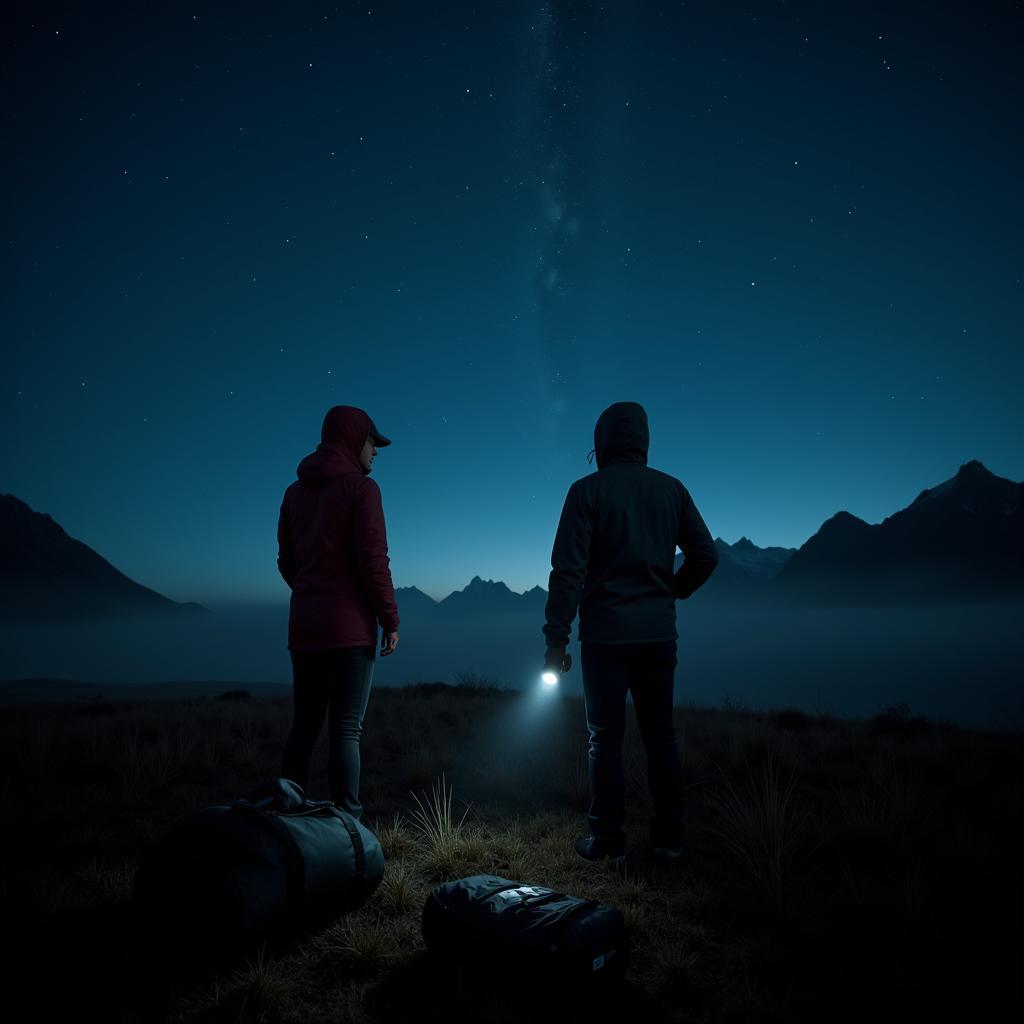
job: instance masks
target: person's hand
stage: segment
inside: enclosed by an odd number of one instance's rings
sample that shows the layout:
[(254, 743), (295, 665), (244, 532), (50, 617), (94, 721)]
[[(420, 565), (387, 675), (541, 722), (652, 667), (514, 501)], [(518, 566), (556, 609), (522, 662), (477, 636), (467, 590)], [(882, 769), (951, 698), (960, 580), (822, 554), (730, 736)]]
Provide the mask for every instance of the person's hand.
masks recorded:
[(398, 645), (399, 641), (399, 633), (396, 631), (391, 633), (382, 634), (381, 641), (381, 656), (387, 656), (394, 652)]
[(572, 664), (572, 658), (567, 652), (565, 647), (553, 647), (549, 646), (546, 650), (545, 654), (544, 665), (544, 669), (551, 669), (561, 674), (568, 672)]

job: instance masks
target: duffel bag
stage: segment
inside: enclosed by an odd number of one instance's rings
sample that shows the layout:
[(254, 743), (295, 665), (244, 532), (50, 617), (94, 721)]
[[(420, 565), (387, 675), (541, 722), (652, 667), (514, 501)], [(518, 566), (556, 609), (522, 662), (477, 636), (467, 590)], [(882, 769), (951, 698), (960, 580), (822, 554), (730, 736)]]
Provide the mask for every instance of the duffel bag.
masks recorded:
[(492, 875), (477, 875), (438, 885), (428, 894), (422, 918), (422, 935), (430, 951), (462, 960), (485, 959), (506, 969), (514, 963), (525, 969), (553, 970), (559, 978), (571, 976), (581, 979), (621, 979), (628, 963), (629, 947), (622, 911), (591, 899), (574, 897), (543, 886), (527, 885)]
[(358, 905), (372, 894), (383, 878), (384, 856), (378, 840), (364, 825), (329, 801), (305, 801), (300, 787), (288, 780), (276, 779), (245, 799), (204, 808), (181, 819), (142, 855), (133, 886), (133, 899), (145, 922), (163, 931), (185, 930), (206, 946), (245, 946), (286, 929), (318, 923)]

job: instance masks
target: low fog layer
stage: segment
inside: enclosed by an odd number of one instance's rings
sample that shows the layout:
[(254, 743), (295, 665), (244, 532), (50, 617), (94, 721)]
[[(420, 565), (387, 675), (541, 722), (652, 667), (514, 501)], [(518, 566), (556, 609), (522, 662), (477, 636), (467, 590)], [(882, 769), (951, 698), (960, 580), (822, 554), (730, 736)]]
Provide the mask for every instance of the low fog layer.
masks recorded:
[[(890, 609), (768, 609), (745, 606), (732, 608), (694, 602), (680, 609), (676, 701), (716, 706), (729, 699), (751, 708), (798, 707), (807, 711), (862, 716), (903, 701), (915, 712), (982, 727), (1020, 727), (1024, 702), (1019, 682), (1024, 644), (1019, 635), (1021, 604), (940, 606)], [(0, 628), (0, 677), (7, 680), (39, 677), (115, 683), (206, 680), (230, 683), (291, 683), (291, 669), (286, 643), (288, 606), (216, 608), (208, 615), (176, 621), (138, 619), (60, 627), (25, 626)], [(461, 618), (457, 624), (419, 620), (410, 613), (402, 623), (400, 649), (390, 658), (378, 659), (375, 680), (385, 686), (436, 680), (452, 682), (467, 672), (516, 688), (535, 686), (543, 654), (542, 619), (529, 612)], [(578, 644), (571, 647), (576, 663), (563, 685), (579, 693)]]

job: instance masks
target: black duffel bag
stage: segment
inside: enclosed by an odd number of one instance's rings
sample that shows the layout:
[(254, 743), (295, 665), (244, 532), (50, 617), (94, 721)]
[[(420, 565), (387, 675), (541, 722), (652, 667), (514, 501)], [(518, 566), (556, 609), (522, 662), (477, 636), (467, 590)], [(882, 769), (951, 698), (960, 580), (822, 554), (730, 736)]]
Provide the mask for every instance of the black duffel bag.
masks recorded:
[(299, 786), (287, 779), (274, 779), (243, 800), (208, 807), (183, 817), (143, 854), (134, 882), (133, 900), (143, 922), (164, 933), (185, 932), (207, 949), (248, 946), (291, 928), (316, 924), (357, 906), (374, 892), (383, 877), (384, 857), (378, 840), (364, 825), (329, 801), (306, 801)]
[(629, 944), (622, 911), (594, 900), (575, 897), (541, 886), (526, 885), (494, 875), (479, 875), (437, 885), (427, 897), (421, 926), (424, 940), (430, 951), (464, 961), (484, 959), (506, 968), (515, 962), (520, 968), (551, 972), (560, 978), (574, 977), (579, 980), (618, 980), (624, 975), (629, 957)]

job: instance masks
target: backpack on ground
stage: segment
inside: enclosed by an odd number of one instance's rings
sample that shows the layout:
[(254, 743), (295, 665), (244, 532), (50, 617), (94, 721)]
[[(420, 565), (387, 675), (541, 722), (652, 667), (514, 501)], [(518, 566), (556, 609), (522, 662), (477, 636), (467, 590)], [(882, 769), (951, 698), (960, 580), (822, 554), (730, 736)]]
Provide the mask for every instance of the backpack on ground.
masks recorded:
[(543, 886), (531, 886), (492, 875), (477, 875), (438, 885), (428, 894), (422, 918), (423, 938), (430, 951), (459, 960), (483, 960), (503, 970), (513, 966), (553, 973), (560, 978), (582, 980), (618, 980), (624, 975), (629, 957), (629, 944), (621, 911), (592, 899), (574, 897)]
[(384, 857), (378, 840), (365, 826), (331, 802), (304, 800), (301, 787), (287, 779), (275, 779), (256, 790), (249, 798), (204, 808), (181, 819), (143, 854), (133, 887), (133, 900), (144, 921), (161, 931), (183, 930), (207, 947), (245, 947), (287, 929), (320, 923), (360, 904), (374, 892), (383, 877)]

